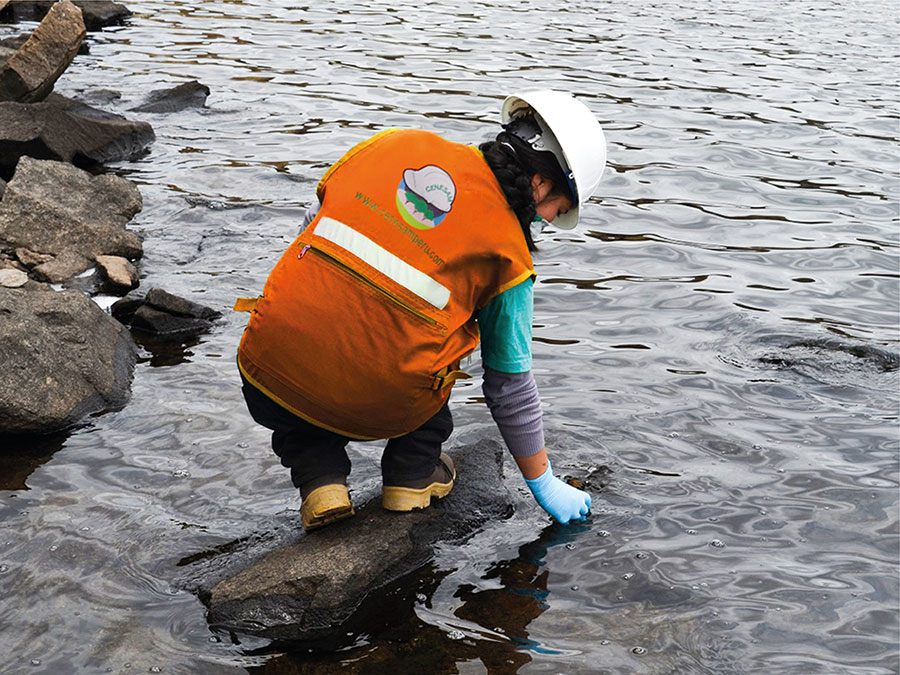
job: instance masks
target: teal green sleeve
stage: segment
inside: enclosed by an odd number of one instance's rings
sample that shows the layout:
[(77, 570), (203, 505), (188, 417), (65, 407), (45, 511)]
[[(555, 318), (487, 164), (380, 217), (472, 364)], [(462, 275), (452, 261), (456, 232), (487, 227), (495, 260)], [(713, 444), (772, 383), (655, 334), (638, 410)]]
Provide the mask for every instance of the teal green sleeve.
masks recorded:
[(533, 315), (533, 280), (529, 278), (493, 298), (476, 316), (479, 326), (481, 341), (482, 362), (487, 367), (503, 373), (520, 373), (529, 372), (532, 367), (532, 354), (531, 350)]

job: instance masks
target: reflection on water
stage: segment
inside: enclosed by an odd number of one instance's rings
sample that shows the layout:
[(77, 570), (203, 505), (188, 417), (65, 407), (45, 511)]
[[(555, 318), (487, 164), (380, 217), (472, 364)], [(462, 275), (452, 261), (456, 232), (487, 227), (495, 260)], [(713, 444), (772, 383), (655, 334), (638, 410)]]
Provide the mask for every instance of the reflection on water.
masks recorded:
[[(10, 672), (385, 672), (411, 666), (424, 672), (887, 673), (898, 672), (898, 308), (897, 27), (891, 3), (678, 2), (558, 5), (529, 0), (395, 6), (389, 3), (180, 2), (136, 1), (131, 24), (91, 34), (91, 54), (78, 57), (56, 88), (124, 114), (154, 90), (197, 79), (212, 89), (206, 108), (168, 115), (143, 114), (158, 136), (147, 157), (115, 168), (140, 185), (145, 206), (133, 224), (144, 235), (143, 281), (226, 312), (236, 297), (256, 294), (302, 217), (320, 174), (350, 145), (387, 126), (425, 127), (464, 143), (488, 137), (503, 93), (542, 85), (574, 91), (603, 119), (609, 141), (610, 169), (579, 230), (546, 232), (536, 259), (535, 363), (556, 470), (586, 480), (596, 505), (590, 523), (570, 528), (550, 526), (512, 473), (504, 479), (519, 507), (511, 520), (490, 526), (464, 546), (441, 549), (433, 565), (378, 596), (394, 614), (358, 627), (337, 653), (210, 632), (199, 600), (172, 584), (185, 557), (296, 523), (297, 496), (242, 403), (232, 358), (246, 317), (233, 315), (196, 343), (163, 347), (144, 343), (131, 403), (39, 448), (16, 446), (0, 460), (0, 651)], [(477, 377), (456, 387), (456, 444), (494, 433), (482, 401)], [(354, 482), (378, 480), (378, 443), (353, 446)]]

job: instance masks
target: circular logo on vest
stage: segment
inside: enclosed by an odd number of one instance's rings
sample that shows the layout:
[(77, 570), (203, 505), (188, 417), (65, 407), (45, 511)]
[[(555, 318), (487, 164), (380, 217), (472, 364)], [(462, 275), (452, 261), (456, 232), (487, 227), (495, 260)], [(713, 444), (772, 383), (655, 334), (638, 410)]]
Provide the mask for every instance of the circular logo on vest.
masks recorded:
[(440, 167), (433, 165), (427, 165), (419, 169), (405, 169), (397, 190), (396, 201), (399, 212), (405, 222), (417, 229), (430, 229), (438, 225), (450, 211), (456, 195), (455, 185), (450, 175)]

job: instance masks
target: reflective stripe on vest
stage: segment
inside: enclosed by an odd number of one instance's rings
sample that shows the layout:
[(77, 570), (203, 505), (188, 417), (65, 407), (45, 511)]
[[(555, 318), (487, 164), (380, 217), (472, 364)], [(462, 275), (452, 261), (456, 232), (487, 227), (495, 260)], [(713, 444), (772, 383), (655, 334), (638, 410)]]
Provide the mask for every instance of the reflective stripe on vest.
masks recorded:
[(445, 308), (450, 298), (450, 290), (365, 236), (343, 223), (331, 218), (322, 217), (314, 231), (317, 235), (334, 243), (353, 254), (397, 283), (441, 311)]

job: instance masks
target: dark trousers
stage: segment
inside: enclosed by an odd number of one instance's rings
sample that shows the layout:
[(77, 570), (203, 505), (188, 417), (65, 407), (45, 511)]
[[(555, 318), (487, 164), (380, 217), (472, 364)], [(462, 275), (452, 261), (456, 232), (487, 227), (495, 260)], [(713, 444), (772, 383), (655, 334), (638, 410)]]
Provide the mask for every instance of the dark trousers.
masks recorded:
[[(350, 463), (345, 446), (353, 439), (311, 424), (277, 404), (242, 377), (242, 391), (250, 413), (257, 423), (272, 430), (272, 448), (285, 467), (290, 469), (292, 482), (297, 488), (319, 478), (336, 475), (347, 476), (350, 472)], [(382, 476), (386, 485), (428, 477), (438, 464), (442, 445), (452, 433), (453, 423), (449, 407), (445, 404), (436, 414), (417, 429), (402, 436), (388, 440), (381, 460)]]

